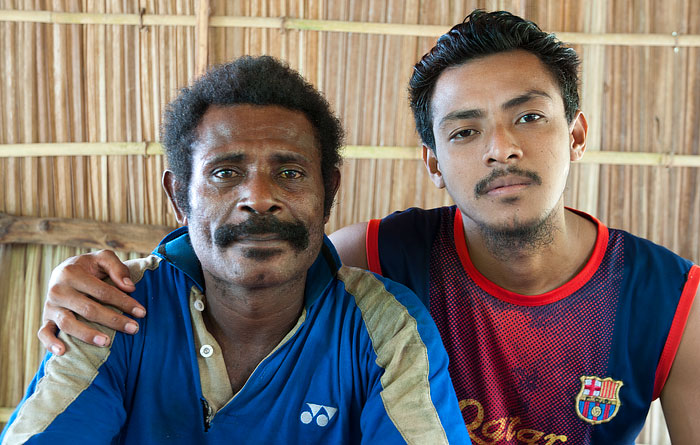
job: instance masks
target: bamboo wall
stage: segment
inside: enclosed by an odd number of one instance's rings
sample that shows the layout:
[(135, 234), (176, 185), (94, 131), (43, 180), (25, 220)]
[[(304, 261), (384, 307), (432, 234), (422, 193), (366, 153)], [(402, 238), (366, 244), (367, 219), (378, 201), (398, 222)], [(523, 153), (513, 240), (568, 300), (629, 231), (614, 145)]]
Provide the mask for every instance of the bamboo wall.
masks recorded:
[[(95, 222), (133, 224), (142, 227), (175, 225), (159, 183), (163, 162), (156, 145), (132, 144), (128, 150), (105, 143), (156, 142), (162, 107), (208, 63), (221, 63), (244, 54), (269, 54), (286, 60), (325, 94), (347, 128), (347, 155), (340, 194), (326, 231), (411, 206), (433, 207), (452, 203), (446, 194), (432, 187), (417, 156), (417, 139), (407, 101), (406, 86), (413, 64), (434, 44), (435, 38), (475, 8), (510, 10), (571, 41), (583, 59), (581, 96), (590, 127), (588, 151), (583, 162), (573, 167), (566, 195), (567, 204), (593, 213), (607, 224), (653, 240), (696, 262), (700, 259), (700, 197), (697, 191), (700, 142), (700, 4), (696, 0), (568, 1), (308, 0), (211, 0), (208, 16), (201, 0), (80, 1), (0, 0), (0, 144), (0, 212), (15, 217), (71, 218)], [(127, 247), (126, 241), (61, 236), (65, 231), (46, 231), (47, 220), (32, 220), (39, 228), (0, 246), (0, 354), (0, 408), (17, 404), (43, 353), (34, 334), (40, 326), (42, 300), (51, 269), (65, 257), (99, 246)], [(45, 15), (17, 11), (57, 11), (91, 15)], [(656, 427), (642, 438), (647, 441), (664, 429)], [(77, 148), (65, 143), (91, 143)], [(395, 24), (381, 29), (370, 24)], [(96, 232), (109, 232), (105, 225)]]

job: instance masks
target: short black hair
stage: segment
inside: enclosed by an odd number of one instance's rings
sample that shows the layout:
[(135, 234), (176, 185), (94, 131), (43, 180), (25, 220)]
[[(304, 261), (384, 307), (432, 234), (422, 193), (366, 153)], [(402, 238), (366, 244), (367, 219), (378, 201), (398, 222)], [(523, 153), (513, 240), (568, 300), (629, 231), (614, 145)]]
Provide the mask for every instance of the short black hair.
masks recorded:
[(578, 74), (579, 58), (573, 49), (566, 46), (552, 34), (544, 32), (534, 23), (505, 11), (486, 12), (477, 9), (467, 16), (464, 21), (439, 38), (436, 44), (414, 67), (414, 71), (409, 83), (410, 104), (414, 115), (417, 130), (424, 144), (435, 151), (431, 104), (436, 82), (443, 71), (448, 68), (464, 64), (471, 60), (498, 53), (516, 50), (524, 50), (536, 55), (550, 71), (559, 85), (564, 104), (567, 121), (572, 122), (579, 107)]
[(196, 138), (196, 128), (210, 105), (238, 105), (245, 104), (265, 106), (273, 105), (304, 113), (313, 126), (321, 149), (321, 165), (324, 187), (324, 216), (329, 216), (334, 198), (334, 170), (338, 168), (342, 161), (340, 150), (343, 143), (343, 128), (321, 93), (285, 63), (270, 56), (245, 56), (228, 63), (212, 67), (189, 87), (182, 88), (177, 97), (165, 107), (161, 137), (168, 163), (168, 167), (179, 181), (188, 187), (175, 190), (175, 199), (185, 212), (189, 212), (188, 190), (192, 172), (192, 148)]

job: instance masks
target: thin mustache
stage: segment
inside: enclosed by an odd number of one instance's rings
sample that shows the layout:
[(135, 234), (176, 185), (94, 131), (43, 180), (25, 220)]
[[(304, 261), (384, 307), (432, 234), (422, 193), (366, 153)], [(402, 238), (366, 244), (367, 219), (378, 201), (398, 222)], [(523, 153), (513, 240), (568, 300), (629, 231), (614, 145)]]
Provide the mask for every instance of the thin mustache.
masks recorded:
[(485, 193), (485, 191), (494, 180), (503, 176), (514, 175), (523, 176), (529, 178), (537, 185), (541, 185), (542, 181), (539, 175), (533, 171), (521, 169), (517, 167), (508, 167), (510, 168), (493, 170), (487, 177), (479, 181), (475, 186), (475, 196), (479, 197)]

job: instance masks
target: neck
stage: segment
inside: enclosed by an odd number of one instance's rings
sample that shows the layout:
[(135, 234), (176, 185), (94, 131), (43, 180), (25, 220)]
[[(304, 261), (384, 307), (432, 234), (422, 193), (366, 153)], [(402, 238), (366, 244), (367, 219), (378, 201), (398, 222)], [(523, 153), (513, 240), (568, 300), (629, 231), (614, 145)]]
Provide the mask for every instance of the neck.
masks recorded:
[(283, 285), (266, 288), (246, 289), (232, 287), (210, 276), (205, 271), (206, 299), (206, 308), (203, 314), (206, 327), (221, 347), (229, 378), (234, 393), (241, 389), (258, 364), (275, 348), (297, 323), (302, 311), (304, 302), (305, 275), (289, 283)]
[(504, 289), (524, 295), (537, 295), (553, 290), (566, 283), (582, 270), (592, 253), (597, 235), (595, 224), (585, 218), (564, 209), (563, 205), (554, 210), (543, 220), (528, 227), (505, 230), (495, 230), (491, 228), (480, 226), (467, 218), (462, 219), (470, 258), (479, 272), (491, 281)]
[(277, 286), (250, 289), (231, 286), (210, 276), (205, 272), (207, 307), (205, 319), (209, 328), (218, 341), (233, 339), (239, 342), (266, 343), (273, 340), (280, 341), (296, 323), (303, 307), (304, 296), (305, 276)]

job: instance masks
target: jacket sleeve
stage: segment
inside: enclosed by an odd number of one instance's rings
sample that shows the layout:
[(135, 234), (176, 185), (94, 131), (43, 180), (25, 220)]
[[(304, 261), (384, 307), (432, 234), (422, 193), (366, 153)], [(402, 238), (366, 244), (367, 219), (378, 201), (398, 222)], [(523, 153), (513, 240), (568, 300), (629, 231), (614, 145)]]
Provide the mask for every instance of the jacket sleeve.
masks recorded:
[(3, 445), (24, 443), (37, 444), (111, 443), (118, 435), (127, 415), (123, 403), (126, 377), (125, 351), (123, 334), (117, 334), (116, 340), (114, 331), (106, 328), (96, 327), (111, 337), (110, 346), (102, 349), (61, 334), (61, 338), (67, 345), (67, 352), (62, 356), (47, 354), (21, 402), (11, 417), (2, 435), (1, 441)]
[(371, 345), (369, 353), (364, 354), (368, 383), (366, 397), (360, 420), (363, 443), (460, 444), (469, 444), (470, 440), (461, 414), (448, 371), (448, 359), (437, 330), (426, 309), (413, 293), (403, 286), (358, 269), (343, 268), (340, 273), (348, 291), (353, 294), (362, 316)]

